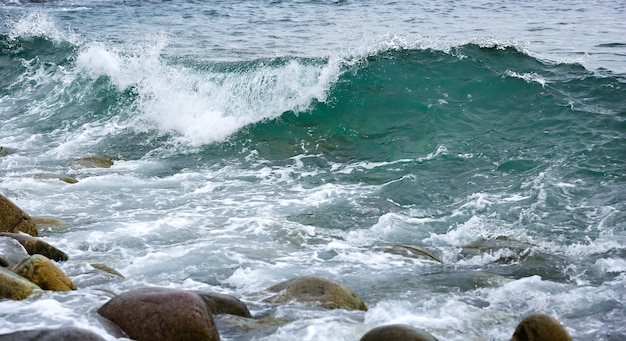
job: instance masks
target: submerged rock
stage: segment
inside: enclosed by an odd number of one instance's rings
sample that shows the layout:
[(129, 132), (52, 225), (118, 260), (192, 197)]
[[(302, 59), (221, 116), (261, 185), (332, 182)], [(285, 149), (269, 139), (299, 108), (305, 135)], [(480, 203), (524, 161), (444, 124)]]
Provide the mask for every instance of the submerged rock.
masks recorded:
[(31, 217), (32, 219), (38, 227), (60, 227), (67, 226), (70, 225), (66, 222), (62, 220), (54, 218), (48, 217)]
[(361, 337), (360, 341), (438, 341), (435, 337), (423, 330), (406, 325), (400, 324), (394, 324), (392, 325), (381, 326), (370, 330), (366, 334)]
[(0, 157), (3, 157), (16, 152), (16, 150), (12, 148), (0, 146)]
[(532, 244), (502, 237), (498, 237), (498, 238), (483, 240), (464, 246), (461, 255), (464, 258), (470, 258), (480, 254), (489, 253), (505, 250), (510, 250), (512, 254), (503, 254), (499, 261), (508, 262), (516, 260), (522, 260), (528, 257), (537, 246)]
[(36, 237), (38, 234), (35, 223), (34, 223), (29, 215), (7, 198), (0, 194), (0, 232), (9, 232), (14, 233), (23, 232)]
[(308, 302), (315, 302), (320, 304), (324, 307), (332, 309), (339, 308), (350, 310), (358, 310), (367, 311), (367, 307), (360, 297), (351, 289), (344, 285), (335, 282), (325, 278), (313, 276), (304, 276), (282, 282), (267, 289), (268, 291), (278, 293), (264, 301), (274, 303), (283, 303), (291, 301)]
[(6, 263), (5, 267), (12, 266), (29, 257), (29, 255), (22, 245), (18, 241), (13, 238), (4, 236), (0, 236), (0, 253), (1, 257)]
[(439, 263), (443, 263), (443, 261), (431, 251), (423, 247), (414, 245), (396, 244), (382, 244), (377, 246), (374, 248), (383, 252), (394, 254), (409, 258), (431, 260)]
[(77, 341), (104, 341), (105, 339), (98, 335), (90, 331), (74, 327), (62, 327), (55, 329), (45, 329), (31, 330), (12, 332), (14, 333), (0, 335), (0, 341)]
[(510, 341), (571, 341), (572, 339), (563, 326), (553, 317), (545, 314), (535, 313), (525, 318), (518, 324)]
[(39, 254), (31, 256), (30, 258), (24, 260), (15, 266), (14, 271), (17, 274), (27, 279), (41, 288), (45, 290), (60, 291), (65, 291), (76, 290), (76, 287), (70, 278), (50, 260), (44, 256)]
[(70, 184), (74, 184), (78, 182), (78, 180), (72, 177), (61, 175), (49, 173), (36, 173), (29, 176), (35, 179), (45, 179), (43, 180), (52, 179), (56, 179)]
[(4, 299), (21, 300), (26, 298), (31, 295), (34, 291), (41, 290), (37, 285), (7, 269), (0, 266), (0, 299)]
[(100, 156), (89, 156), (70, 161), (69, 166), (77, 168), (109, 168), (115, 163), (111, 159), (106, 157)]
[(64, 252), (49, 244), (41, 239), (26, 235), (23, 234), (13, 233), (0, 232), (0, 237), (8, 237), (12, 238), (16, 240), (25, 248), (29, 255), (39, 254), (47, 257), (56, 261), (64, 261), (69, 259), (68, 255)]
[(168, 288), (142, 288), (123, 293), (113, 298), (102, 306), (98, 311), (100, 315), (117, 325), (132, 339), (139, 340), (152, 340), (156, 341), (167, 340), (203, 340), (212, 341), (220, 339), (214, 320), (204, 301), (199, 295), (186, 291)]
[(104, 264), (95, 263), (94, 265), (93, 263), (89, 265), (101, 271), (103, 271), (112, 275), (117, 276), (121, 278), (125, 278), (123, 275), (116, 270)]
[(195, 291), (196, 294), (203, 299), (208, 309), (213, 315), (226, 314), (235, 315), (249, 318), (253, 317), (245, 304), (233, 296), (209, 292)]

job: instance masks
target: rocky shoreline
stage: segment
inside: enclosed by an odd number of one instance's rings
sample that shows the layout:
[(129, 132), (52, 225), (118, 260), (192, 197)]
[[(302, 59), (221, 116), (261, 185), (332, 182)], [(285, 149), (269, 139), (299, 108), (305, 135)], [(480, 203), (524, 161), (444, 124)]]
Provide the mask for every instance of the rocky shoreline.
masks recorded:
[[(244, 302), (233, 296), (209, 292), (157, 287), (146, 287), (128, 291), (113, 297), (97, 310), (105, 330), (113, 337), (140, 340), (220, 340), (220, 334), (214, 316), (226, 314), (246, 320), (247, 329), (252, 325), (267, 322), (267, 318), (254, 318)], [(33, 218), (4, 196), (0, 194), (0, 300), (23, 300), (38, 292), (78, 290), (72, 279), (55, 264), (69, 260), (67, 254), (38, 237), (38, 226), (45, 224), (64, 224), (53, 218)], [(273, 285), (260, 294), (264, 304), (284, 304), (295, 301), (327, 309), (367, 310), (366, 304), (352, 289), (331, 279), (313, 276), (302, 276)], [(524, 318), (512, 333), (511, 341), (540, 340), (552, 341), (571, 340), (570, 336), (557, 320), (545, 314), (537, 313)], [(76, 327), (61, 327), (21, 331), (0, 335), (0, 341), (7, 340), (104, 340), (103, 336)], [(361, 337), (359, 341), (400, 340), (434, 341), (436, 337), (424, 330), (404, 324), (394, 324), (375, 327)], [(442, 262), (438, 257), (428, 250), (416, 246), (388, 244), (376, 246), (380, 251), (398, 254), (406, 257), (427, 259), (431, 261)], [(74, 161), (71, 166), (84, 167), (110, 167), (113, 162), (104, 158), (92, 157)], [(95, 269), (123, 279), (123, 275), (104, 264), (89, 264)], [(482, 248), (497, 247), (496, 243), (468, 246), (469, 251)], [(62, 176), (60, 180), (73, 184)]]

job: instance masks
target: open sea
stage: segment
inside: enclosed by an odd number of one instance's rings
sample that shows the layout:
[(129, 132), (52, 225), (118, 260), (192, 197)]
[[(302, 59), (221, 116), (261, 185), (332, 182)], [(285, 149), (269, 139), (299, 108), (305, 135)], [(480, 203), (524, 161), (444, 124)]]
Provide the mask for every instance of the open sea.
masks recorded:
[[(442, 340), (509, 340), (520, 319), (536, 311), (551, 314), (562, 323), (575, 340), (626, 340), (626, 4), (623, 0), (525, 1), (336, 1), (326, 0), (142, 1), (106, 0), (0, 1), (0, 147), (0, 192), (32, 216), (54, 217), (69, 225), (39, 230), (43, 239), (69, 254), (70, 260), (58, 264), (79, 287), (73, 292), (49, 292), (21, 301), (0, 301), (0, 334), (43, 327), (78, 326), (109, 338), (95, 311), (115, 294), (147, 286), (214, 291), (235, 296), (247, 304), (254, 316), (276, 322), (244, 328), (225, 316), (215, 317), (223, 340), (358, 340), (369, 328), (399, 322), (423, 329)], [(281, 281), (304, 275), (322, 276), (349, 286), (366, 302), (369, 311), (328, 310), (300, 303), (277, 305), (262, 302), (257, 293)], [(432, 251), (444, 263), (383, 252), (386, 244), (416, 245)], [(73, 168), (68, 162), (91, 154), (113, 158), (112, 168)], [(92, 263), (105, 263), (126, 277), (94, 275)], [(75, 184), (35, 176), (50, 173), (79, 179)]]

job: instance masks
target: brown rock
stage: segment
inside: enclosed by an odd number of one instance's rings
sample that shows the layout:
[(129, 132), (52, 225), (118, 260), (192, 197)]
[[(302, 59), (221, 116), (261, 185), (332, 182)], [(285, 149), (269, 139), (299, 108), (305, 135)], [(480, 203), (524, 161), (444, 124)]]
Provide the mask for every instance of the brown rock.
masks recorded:
[(369, 331), (361, 337), (360, 341), (438, 341), (435, 337), (423, 330), (406, 325), (398, 324), (390, 325), (377, 327)]
[(54, 218), (48, 217), (42, 217), (32, 216), (31, 218), (39, 228), (40, 226), (45, 227), (60, 227), (67, 226), (70, 225), (66, 222), (62, 220)]
[(195, 293), (201, 297), (204, 301), (208, 310), (214, 315), (223, 314), (228, 314), (251, 318), (252, 316), (245, 304), (233, 296), (209, 292), (196, 291)]
[(20, 300), (24, 299), (30, 295), (35, 291), (40, 289), (37, 285), (32, 283), (26, 279), (12, 272), (5, 268), (0, 267), (0, 298), (6, 298), (14, 300)]
[(91, 264), (91, 266), (98, 270), (103, 271), (112, 275), (117, 276), (122, 278), (126, 278), (123, 275), (116, 270), (104, 264), (94, 263)]
[(539, 313), (535, 313), (525, 318), (518, 324), (510, 341), (572, 341), (571, 337), (560, 323), (554, 318), (548, 315)]
[(18, 241), (26, 250), (30, 255), (38, 254), (43, 255), (47, 257), (56, 261), (63, 261), (68, 260), (68, 255), (64, 252), (58, 249), (44, 241), (38, 238), (22, 234), (12, 233), (0, 232), (0, 236), (10, 237)]
[(68, 164), (72, 167), (81, 168), (109, 168), (113, 165), (113, 161), (109, 158), (101, 156), (90, 156), (73, 160)]
[(17, 274), (29, 280), (45, 290), (60, 291), (64, 291), (77, 290), (71, 279), (50, 260), (42, 255), (36, 254), (16, 265), (14, 271)]
[(55, 329), (45, 329), (33, 330), (19, 331), (8, 334), (0, 335), (0, 341), (80, 341), (104, 341), (105, 339), (98, 335), (90, 331), (74, 327), (62, 327)]
[(29, 215), (8, 199), (2, 195), (0, 195), (0, 232), (9, 232), (14, 233), (23, 232), (36, 237), (38, 235), (35, 223), (32, 220)]
[(423, 247), (415, 245), (395, 244), (382, 244), (374, 248), (384, 252), (394, 254), (400, 255), (404, 257), (418, 259), (422, 259), (434, 261), (439, 263), (443, 263), (443, 261), (431, 251)]
[(220, 339), (212, 314), (208, 310), (204, 301), (196, 294), (180, 290), (168, 288), (142, 288), (118, 295), (105, 304), (98, 310), (99, 314), (111, 321), (121, 328), (131, 339), (160, 341), (165, 340), (205, 340), (212, 341)]
[(74, 184), (78, 182), (79, 181), (75, 178), (67, 176), (49, 173), (36, 173), (29, 176), (35, 179), (45, 179), (43, 180), (52, 179), (56, 179), (70, 184)]
[(337, 308), (352, 310), (360, 310), (367, 311), (367, 307), (360, 297), (351, 289), (343, 285), (322, 277), (310, 276), (303, 276), (280, 283), (267, 289), (267, 291), (279, 293), (267, 299), (266, 302), (277, 303), (282, 303), (291, 301), (310, 302), (315, 302), (319, 303), (324, 307), (332, 309)]

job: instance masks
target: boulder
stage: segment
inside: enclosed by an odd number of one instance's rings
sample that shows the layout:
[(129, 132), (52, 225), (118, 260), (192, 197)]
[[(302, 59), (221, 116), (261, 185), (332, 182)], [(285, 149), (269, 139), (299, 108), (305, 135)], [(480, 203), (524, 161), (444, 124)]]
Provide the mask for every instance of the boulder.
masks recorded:
[(35, 223), (38, 227), (62, 227), (70, 225), (66, 222), (62, 220), (54, 218), (48, 217), (42, 217), (32, 216), (31, 218)]
[(367, 307), (360, 297), (352, 290), (344, 285), (335, 282), (325, 278), (313, 276), (304, 276), (282, 282), (267, 289), (268, 291), (278, 293), (264, 301), (274, 303), (282, 303), (291, 301), (308, 302), (314, 302), (318, 303), (322, 306), (330, 309), (339, 308), (350, 310), (358, 310), (367, 311)]
[(58, 249), (44, 241), (38, 238), (23, 234), (13, 233), (0, 232), (0, 237), (8, 237), (12, 238), (16, 240), (25, 248), (29, 255), (39, 254), (47, 257), (56, 261), (63, 261), (68, 260), (68, 255), (64, 252)]
[(431, 251), (423, 247), (414, 245), (396, 244), (382, 244), (376, 246), (375, 249), (383, 252), (400, 255), (404, 257), (416, 259), (421, 259), (433, 261), (440, 263), (443, 263), (443, 261)]
[(104, 341), (104, 338), (90, 331), (74, 327), (63, 327), (55, 329), (45, 329), (31, 330), (12, 332), (14, 333), (0, 335), (0, 341), (77, 341)]
[(0, 194), (0, 232), (9, 232), (14, 233), (23, 232), (33, 236), (38, 236), (36, 225), (32, 220), (30, 216), (7, 198)]
[(545, 314), (535, 313), (523, 319), (517, 326), (511, 339), (511, 341), (572, 341), (571, 337), (561, 324), (553, 317)]
[(114, 323), (127, 334), (129, 338), (136, 340), (205, 340), (209, 341), (220, 340), (213, 316), (200, 296), (191, 292), (169, 288), (142, 288), (123, 293), (113, 298), (102, 306), (98, 311), (100, 315)]
[(16, 150), (12, 148), (4, 147), (0, 146), (0, 157), (3, 157), (16, 152)]
[(76, 287), (70, 278), (49, 259), (42, 255), (36, 254), (27, 259), (24, 260), (15, 266), (14, 271), (17, 274), (29, 280), (44, 290), (61, 291), (65, 291), (76, 290)]
[(360, 341), (438, 341), (435, 337), (423, 330), (406, 325), (400, 324), (395, 324), (391, 325), (387, 325), (374, 328), (361, 337)]
[(113, 165), (113, 161), (109, 158), (101, 156), (89, 156), (70, 161), (69, 166), (77, 168), (109, 168)]
[(0, 267), (0, 299), (4, 299), (21, 300), (26, 298), (34, 292), (41, 289), (37, 285), (3, 267)]
[(252, 316), (245, 304), (235, 297), (229, 295), (210, 292), (195, 291), (193, 292), (202, 298), (205, 303), (207, 308), (213, 315), (226, 314), (235, 315), (243, 317), (251, 318)]
[(0, 236), (0, 253), (1, 257), (6, 263), (5, 267), (12, 266), (29, 257), (29, 255), (22, 245), (18, 241), (13, 238), (4, 236)]

